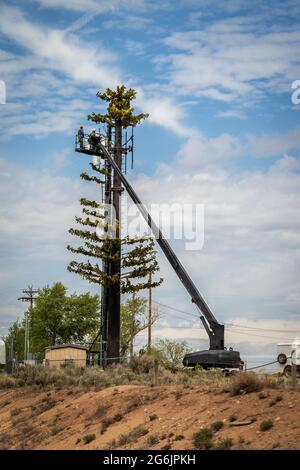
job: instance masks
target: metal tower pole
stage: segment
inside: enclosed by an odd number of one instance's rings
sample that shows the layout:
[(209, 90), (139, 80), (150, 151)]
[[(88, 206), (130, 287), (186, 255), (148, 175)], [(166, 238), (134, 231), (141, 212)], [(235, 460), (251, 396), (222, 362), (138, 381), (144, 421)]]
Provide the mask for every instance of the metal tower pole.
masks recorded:
[[(108, 325), (108, 337), (107, 352), (108, 358), (111, 358), (108, 363), (118, 362), (120, 351), (120, 286), (121, 268), (120, 255), (121, 251), (120, 230), (120, 198), (122, 189), (121, 186), (121, 180), (118, 172), (114, 171), (113, 178), (113, 204), (115, 228), (115, 239), (113, 245), (113, 255), (116, 259), (111, 264), (111, 275), (118, 277), (119, 281), (112, 285), (110, 291)], [(114, 160), (121, 172), (122, 156), (122, 123), (120, 119), (115, 122)]]
[[(109, 303), (110, 293), (110, 288), (102, 284), (101, 293), (101, 305), (100, 346), (100, 364), (103, 368), (107, 366), (107, 360), (108, 328), (108, 324), (110, 301)], [(109, 226), (111, 223), (111, 195), (112, 191), (111, 176), (111, 167), (107, 159), (105, 162), (106, 177), (105, 175), (105, 193), (104, 200), (106, 208), (106, 221)], [(110, 125), (108, 125), (107, 129), (108, 149), (111, 153), (112, 129)], [(111, 263), (105, 259), (103, 262), (103, 271), (108, 275), (110, 275), (111, 269)]]

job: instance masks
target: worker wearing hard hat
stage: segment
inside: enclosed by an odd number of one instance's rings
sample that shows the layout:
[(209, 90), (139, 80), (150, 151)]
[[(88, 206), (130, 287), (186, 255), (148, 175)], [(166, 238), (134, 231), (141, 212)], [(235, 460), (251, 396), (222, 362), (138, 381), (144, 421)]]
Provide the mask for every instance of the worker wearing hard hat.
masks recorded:
[(83, 148), (84, 144), (84, 130), (83, 125), (80, 125), (77, 135), (78, 144), (79, 144), (81, 150)]
[(94, 127), (89, 135), (89, 139), (90, 149), (94, 151), (95, 151), (98, 143), (99, 143), (99, 138), (100, 140), (98, 133), (97, 135), (96, 130)]

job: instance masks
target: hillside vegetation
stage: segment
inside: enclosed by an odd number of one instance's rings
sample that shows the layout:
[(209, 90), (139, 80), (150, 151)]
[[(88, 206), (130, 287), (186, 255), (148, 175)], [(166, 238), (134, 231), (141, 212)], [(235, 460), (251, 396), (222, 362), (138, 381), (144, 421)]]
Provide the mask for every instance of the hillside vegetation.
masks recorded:
[(174, 373), (160, 367), (156, 379), (151, 362), (144, 359), (132, 364), (131, 368), (118, 365), (103, 371), (97, 368), (56, 370), (42, 367), (19, 369), (14, 376), (0, 376), (0, 448), (5, 449), (195, 449), (203, 450), (216, 449), (299, 449), (300, 435), (299, 410), (299, 390), (292, 390), (287, 381), (273, 377), (260, 377), (255, 374), (239, 374), (225, 379), (219, 371), (194, 371), (184, 370)]

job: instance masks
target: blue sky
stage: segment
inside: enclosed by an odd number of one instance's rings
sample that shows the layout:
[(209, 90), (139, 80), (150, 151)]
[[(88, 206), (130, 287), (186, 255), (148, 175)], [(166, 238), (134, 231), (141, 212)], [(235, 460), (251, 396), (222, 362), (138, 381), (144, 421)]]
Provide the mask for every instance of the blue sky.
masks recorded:
[[(299, 193), (300, 105), (291, 103), (292, 82), (300, 78), (300, 6), (298, 1), (272, 2), (230, 0), (226, 2), (193, 0), (152, 2), (145, 0), (75, 0), (69, 3), (59, 0), (1, 1), (0, 10), (0, 79), (5, 81), (7, 90), (6, 105), (0, 105), (1, 125), (0, 187), (1, 201), (0, 333), (5, 333), (8, 324), (22, 314), (23, 308), (16, 300), (22, 288), (31, 283), (37, 287), (60, 280), (72, 291), (97, 290), (66, 271), (69, 255), (65, 248), (68, 241), (67, 231), (79, 210), (78, 198), (93, 191), (79, 180), (79, 173), (87, 167), (87, 160), (73, 152), (74, 133), (80, 123), (92, 128), (86, 119), (88, 113), (105, 109), (96, 96), (97, 91), (122, 83), (137, 89), (136, 112), (149, 112), (150, 118), (136, 129), (135, 169), (127, 175), (146, 203), (181, 202), (202, 203), (205, 208), (205, 241), (203, 249), (195, 254), (189, 253), (178, 243), (178, 253), (220, 321), (240, 325), (240, 331), (228, 328), (228, 342), (246, 352), (272, 350), (277, 340), (292, 337), (284, 330), (300, 333), (299, 306)], [(184, 337), (194, 345), (203, 346), (206, 341), (197, 319), (168, 309), (163, 312), (156, 332), (157, 336)], [(164, 284), (155, 294), (157, 301), (196, 314), (179, 282), (159, 253)]]

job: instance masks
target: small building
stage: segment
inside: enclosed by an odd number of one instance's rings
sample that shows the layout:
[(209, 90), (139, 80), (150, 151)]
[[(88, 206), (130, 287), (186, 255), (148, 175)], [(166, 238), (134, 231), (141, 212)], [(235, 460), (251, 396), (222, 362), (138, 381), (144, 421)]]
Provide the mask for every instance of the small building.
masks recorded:
[(87, 348), (83, 346), (74, 344), (65, 344), (61, 345), (50, 346), (45, 349), (45, 364), (54, 367), (58, 367), (69, 365), (73, 365), (77, 367), (85, 367), (87, 359)]
[(6, 347), (4, 342), (1, 338), (0, 341), (0, 370), (5, 367), (6, 361)]

